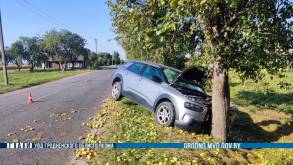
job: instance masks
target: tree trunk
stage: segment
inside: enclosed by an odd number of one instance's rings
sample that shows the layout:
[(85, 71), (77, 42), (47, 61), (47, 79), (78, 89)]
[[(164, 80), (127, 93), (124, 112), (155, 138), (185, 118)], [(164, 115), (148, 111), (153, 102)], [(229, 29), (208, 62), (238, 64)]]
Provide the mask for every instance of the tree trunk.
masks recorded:
[(227, 128), (228, 110), (230, 102), (230, 95), (228, 77), (228, 70), (225, 64), (216, 62), (213, 65), (213, 77), (212, 98), (212, 132), (211, 132), (213, 137), (223, 142), (225, 142), (227, 137)]
[(33, 64), (31, 64), (30, 71), (31, 72), (35, 71), (34, 70), (35, 65)]
[(21, 66), (17, 65), (17, 68), (20, 73), (20, 67)]
[(72, 63), (72, 70), (76, 69), (75, 68), (74, 64), (75, 64), (74, 60)]
[(59, 61), (59, 70), (60, 68), (63, 72), (65, 70), (63, 66), (61, 61)]
[(64, 62), (63, 72), (64, 71), (68, 70), (67, 69), (67, 62)]

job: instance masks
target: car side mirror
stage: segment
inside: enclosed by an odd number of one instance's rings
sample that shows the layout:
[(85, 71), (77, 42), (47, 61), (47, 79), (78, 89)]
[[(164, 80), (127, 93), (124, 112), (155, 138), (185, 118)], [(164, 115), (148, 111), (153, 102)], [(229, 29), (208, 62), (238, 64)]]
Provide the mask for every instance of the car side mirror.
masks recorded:
[(157, 76), (153, 76), (152, 75), (151, 80), (155, 82), (160, 83), (162, 82), (161, 78), (160, 78)]

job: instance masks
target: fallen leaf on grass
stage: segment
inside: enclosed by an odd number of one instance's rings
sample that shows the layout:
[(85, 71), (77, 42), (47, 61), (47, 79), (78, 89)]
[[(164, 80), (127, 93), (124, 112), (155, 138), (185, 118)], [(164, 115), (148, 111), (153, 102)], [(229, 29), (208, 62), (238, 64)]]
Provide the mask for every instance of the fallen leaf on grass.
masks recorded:
[(78, 111), (75, 110), (73, 110), (69, 112), (73, 113), (76, 113)]
[(17, 134), (15, 133), (9, 133), (8, 136), (11, 136)]
[(82, 136), (81, 136), (80, 135), (79, 140), (83, 140), (87, 138)]
[(32, 142), (36, 141), (40, 141), (42, 139), (43, 135), (43, 133), (38, 133), (38, 134), (31, 136), (29, 140)]
[(59, 133), (58, 134), (59, 137), (63, 137), (67, 135), (69, 133), (65, 131), (63, 131)]

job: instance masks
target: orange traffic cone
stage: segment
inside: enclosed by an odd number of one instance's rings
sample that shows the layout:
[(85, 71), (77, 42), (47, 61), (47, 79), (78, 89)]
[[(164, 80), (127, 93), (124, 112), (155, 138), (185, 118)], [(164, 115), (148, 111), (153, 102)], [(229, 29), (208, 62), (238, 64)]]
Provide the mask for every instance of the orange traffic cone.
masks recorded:
[(28, 104), (32, 104), (33, 102), (32, 96), (30, 92), (27, 102)]

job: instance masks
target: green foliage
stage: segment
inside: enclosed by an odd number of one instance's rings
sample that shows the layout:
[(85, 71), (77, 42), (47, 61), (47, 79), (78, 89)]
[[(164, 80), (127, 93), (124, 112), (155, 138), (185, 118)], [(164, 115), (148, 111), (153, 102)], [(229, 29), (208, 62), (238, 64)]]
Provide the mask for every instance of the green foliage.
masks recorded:
[(53, 58), (54, 55), (56, 57), (54, 58), (59, 58), (59, 56), (62, 57), (62, 53), (59, 46), (61, 45), (61, 36), (60, 36), (58, 31), (54, 30), (50, 30), (43, 36), (42, 45), (44, 50), (48, 53), (49, 57)]
[(259, 73), (262, 69), (266, 69), (272, 73), (278, 72), (280, 68), (284, 68), (291, 61), (288, 50), (293, 46), (293, 36), (291, 28), (292, 24), (292, 1), (287, 0), (255, 1), (232, 1), (204, 0), (200, 1), (188, 0), (129, 1), (125, 0), (115, 1), (109, 0), (108, 2), (113, 20), (114, 29), (117, 34), (117, 39), (121, 45), (125, 48), (128, 58), (132, 58), (156, 61), (174, 66), (178, 66), (176, 62), (182, 62), (186, 54), (194, 54), (197, 48), (201, 48), (203, 56), (195, 57), (190, 64), (194, 64), (199, 58), (206, 66), (208, 62), (217, 61), (224, 63), (229, 68), (233, 68), (247, 78), (257, 78)]
[(121, 64), (120, 54), (117, 52), (115, 50), (112, 56), (113, 58), (113, 63), (114, 65), (118, 65)]
[[(212, 62), (214, 69), (213, 80), (220, 82), (219, 85), (213, 84), (213, 104), (217, 104), (213, 108), (213, 125), (212, 134), (216, 137), (225, 141), (226, 137), (226, 121), (224, 113), (228, 110), (230, 101), (228, 78), (228, 69), (235, 69), (244, 78), (260, 78), (260, 72), (264, 69), (271, 73), (276, 73), (285, 68), (292, 62), (292, 55), (289, 54), (289, 50), (293, 45), (293, 33), (292, 29), (293, 22), (292, 18), (293, 14), (293, 2), (289, 0), (252, 1), (246, 0), (241, 1), (223, 0), (155, 0), (151, 1), (131, 0), (122, 0), (116, 1), (112, 0), (108, 0), (115, 31), (117, 34), (117, 39), (126, 50), (127, 56), (131, 58), (145, 59), (164, 63), (165, 64), (178, 67), (178, 63), (184, 62), (185, 54), (193, 54), (200, 48), (203, 60), (202, 64), (207, 66), (207, 62)], [(225, 105), (222, 107), (215, 107), (218, 105)], [(268, 89), (268, 93), (273, 92)]]
[[(48, 53), (51, 58), (59, 61), (60, 63), (65, 62), (71, 62), (75, 61), (78, 57), (79, 55), (83, 55), (87, 56), (88, 52), (85, 48), (86, 41), (79, 35), (75, 33), (73, 33), (67, 30), (55, 31), (57, 30), (51, 30), (44, 35), (42, 43), (44, 50)], [(64, 70), (67, 68), (63, 68)]]
[(11, 49), (7, 48), (4, 49), (5, 59), (5, 65), (7, 65), (9, 63), (13, 63), (15, 59), (15, 58), (12, 52), (11, 53)]
[(11, 54), (13, 58), (12, 62), (11, 60), (10, 62), (14, 63), (17, 67), (19, 71), (23, 63), (22, 61), (24, 57), (25, 52), (23, 43), (22, 42), (18, 40), (19, 41), (14, 42), (11, 46), (12, 47), (7, 50), (10, 50), (6, 53), (11, 53)]
[(48, 59), (48, 58), (45, 53), (46, 52), (43, 52), (41, 45), (40, 38), (36, 37), (21, 37), (19, 40), (19, 42), (21, 42), (24, 48), (23, 57), (24, 60), (28, 62), (28, 63), (31, 67), (30, 66), (30, 71), (33, 71), (35, 67), (36, 66), (41, 64), (42, 63), (47, 61)]
[(99, 64), (98, 55), (95, 53), (91, 53), (89, 56), (89, 67), (93, 69), (98, 69), (100, 65)]
[[(194, 43), (200, 42), (200, 40), (194, 40), (191, 46), (186, 40), (194, 39), (191, 33), (189, 37), (185, 35), (185, 30), (191, 28), (193, 20), (186, 19), (182, 17), (175, 19), (164, 26), (163, 27), (164, 22), (163, 18), (167, 17), (168, 7), (163, 7), (156, 4), (156, 1), (135, 1), (131, 2), (127, 1), (114, 1), (116, 2), (109, 1), (109, 6), (111, 10), (111, 14), (113, 19), (113, 23), (117, 37), (118, 42), (122, 45), (126, 52), (128, 59), (150, 60), (179, 68), (183, 68), (185, 61), (185, 54), (187, 50), (194, 48)], [(200, 30), (195, 33), (200, 33)]]
[(60, 49), (64, 51), (63, 53), (60, 53), (64, 56), (60, 59), (64, 59), (66, 61), (75, 61), (80, 54), (83, 53), (84, 49), (83, 51), (86, 42), (85, 41), (82, 37), (75, 33), (73, 33), (67, 30), (63, 30), (59, 32), (60, 38), (61, 38)]
[(105, 52), (101, 52), (97, 54), (99, 63), (100, 66), (104, 66), (111, 65), (112, 63), (112, 57), (110, 53)]
[[(77, 60), (79, 56), (83, 56), (85, 61), (86, 66), (89, 62), (89, 55), (91, 52), (89, 49), (85, 48), (86, 40), (79, 35), (75, 33), (65, 30), (58, 31), (54, 29), (49, 31), (41, 37), (21, 37), (15, 42), (11, 46), (11, 48), (7, 48), (6, 52), (8, 60), (6, 61), (16, 64), (19, 69), (21, 69), (22, 61), (26, 61), (31, 66), (30, 69), (32, 72), (36, 66), (40, 66), (41, 63), (46, 63), (50, 59), (54, 61), (59, 61), (59, 63), (63, 63), (72, 62), (72, 65)], [(66, 66), (62, 69), (66, 70)]]

